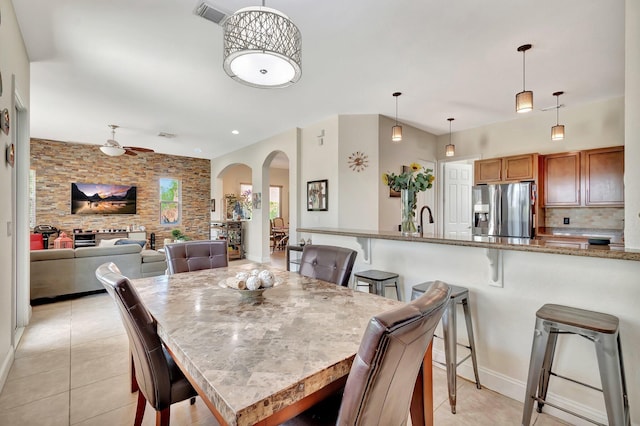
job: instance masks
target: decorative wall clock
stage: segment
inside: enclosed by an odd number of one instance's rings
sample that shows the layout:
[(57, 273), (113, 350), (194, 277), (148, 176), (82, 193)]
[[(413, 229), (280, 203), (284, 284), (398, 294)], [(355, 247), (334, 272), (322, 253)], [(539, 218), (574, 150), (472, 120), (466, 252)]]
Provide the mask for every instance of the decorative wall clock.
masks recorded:
[(348, 163), (349, 167), (354, 171), (359, 172), (364, 170), (368, 165), (368, 156), (362, 152), (356, 151), (358, 152), (353, 153), (349, 156)]

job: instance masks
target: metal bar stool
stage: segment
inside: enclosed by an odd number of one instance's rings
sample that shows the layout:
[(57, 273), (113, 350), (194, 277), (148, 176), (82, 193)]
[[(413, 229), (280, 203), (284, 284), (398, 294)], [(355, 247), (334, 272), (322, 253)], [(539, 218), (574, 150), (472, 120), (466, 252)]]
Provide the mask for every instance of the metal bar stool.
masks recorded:
[(374, 294), (385, 296), (386, 287), (395, 286), (396, 293), (398, 301), (403, 299), (399, 290), (398, 282), (399, 274), (376, 270), (368, 270), (355, 273), (354, 274), (354, 287), (362, 286), (362, 284), (357, 284), (361, 281), (366, 282), (369, 287), (369, 291)]
[[(542, 407), (546, 404), (590, 422), (599, 424), (593, 420), (546, 401), (550, 374), (603, 392), (609, 425), (630, 425), (630, 417), (619, 332), (619, 319), (611, 315), (561, 305), (545, 304), (536, 313), (536, 321), (524, 405), (522, 424), (528, 426), (531, 419), (533, 403), (537, 402), (537, 411), (542, 413)], [(558, 334), (577, 334), (591, 341), (595, 344), (600, 376), (603, 389), (598, 389), (590, 385), (557, 374), (551, 371)]]
[[(449, 305), (448, 305), (442, 318), (443, 338), (445, 349), (445, 364), (447, 372), (449, 399), (452, 413), (456, 414), (456, 400), (457, 392), (456, 388), (457, 374), (457, 367), (471, 356), (476, 384), (477, 389), (481, 389), (481, 385), (479, 379), (471, 315), (468, 304), (469, 294), (469, 290), (464, 287), (448, 284), (452, 291)], [(457, 343), (457, 334), (456, 305), (460, 303), (463, 307), (469, 343), (469, 346), (464, 345)], [(412, 289), (412, 300), (421, 297), (433, 282), (426, 282), (421, 284), (415, 285)], [(465, 358), (457, 363), (457, 345), (467, 348), (470, 352)]]

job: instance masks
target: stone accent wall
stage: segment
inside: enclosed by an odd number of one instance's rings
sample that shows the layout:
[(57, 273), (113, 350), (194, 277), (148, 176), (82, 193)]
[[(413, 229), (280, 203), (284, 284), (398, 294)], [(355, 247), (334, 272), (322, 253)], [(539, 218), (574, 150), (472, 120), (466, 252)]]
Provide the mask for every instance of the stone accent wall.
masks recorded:
[[(123, 155), (118, 157), (110, 157), (102, 153), (96, 145), (61, 142), (41, 139), (31, 139), (31, 168), (36, 170), (36, 224), (52, 225), (71, 236), (72, 230), (78, 228), (85, 230), (114, 229), (145, 226), (148, 240), (151, 233), (156, 234), (156, 248), (162, 248), (164, 238), (171, 238), (171, 230), (178, 228), (191, 239), (208, 239), (210, 230), (210, 160), (153, 153), (140, 153), (136, 156)], [(71, 215), (71, 184), (75, 182), (132, 185), (137, 187), (137, 213), (133, 215)], [(180, 225), (160, 225), (159, 198), (159, 181), (160, 177), (179, 178), (182, 184), (182, 216)], [(49, 243), (53, 246), (53, 237)]]

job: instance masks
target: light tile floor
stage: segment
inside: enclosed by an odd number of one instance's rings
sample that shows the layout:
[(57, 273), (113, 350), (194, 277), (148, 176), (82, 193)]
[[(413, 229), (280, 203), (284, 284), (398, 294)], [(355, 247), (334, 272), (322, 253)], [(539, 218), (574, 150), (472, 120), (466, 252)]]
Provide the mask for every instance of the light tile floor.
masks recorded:
[[(62, 302), (34, 307), (31, 323), (25, 331), (15, 355), (15, 360), (0, 396), (0, 425), (20, 426), (107, 425), (132, 425), (134, 417), (137, 395), (130, 393), (128, 366), (128, 341), (115, 305), (106, 293)], [(486, 389), (477, 390), (474, 384), (462, 379), (458, 379), (458, 413), (454, 416), (449, 410), (446, 386), (446, 376), (443, 370), (434, 368), (435, 425), (514, 425), (520, 422), (522, 404)], [(171, 422), (172, 426), (191, 425), (214, 425), (218, 424), (201, 399), (197, 398), (196, 404), (192, 407), (187, 400), (171, 407)], [(538, 426), (548, 426), (565, 424), (543, 413), (535, 418)], [(154, 425), (155, 411), (148, 405), (143, 425)]]

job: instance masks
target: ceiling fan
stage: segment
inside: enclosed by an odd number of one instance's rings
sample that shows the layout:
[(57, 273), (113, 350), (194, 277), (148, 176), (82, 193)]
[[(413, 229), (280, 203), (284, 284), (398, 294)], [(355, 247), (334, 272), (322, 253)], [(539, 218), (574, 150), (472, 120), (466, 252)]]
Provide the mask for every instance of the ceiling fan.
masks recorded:
[(154, 152), (154, 150), (140, 147), (122, 146), (115, 140), (115, 130), (120, 126), (111, 124), (107, 126), (111, 128), (112, 134), (112, 138), (107, 140), (105, 144), (99, 148), (105, 154), (111, 156), (120, 156), (124, 154), (135, 156), (137, 155), (137, 152)]

